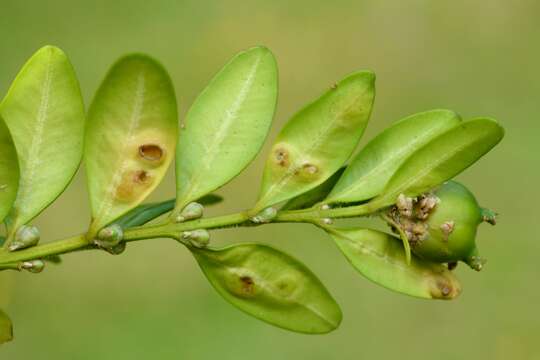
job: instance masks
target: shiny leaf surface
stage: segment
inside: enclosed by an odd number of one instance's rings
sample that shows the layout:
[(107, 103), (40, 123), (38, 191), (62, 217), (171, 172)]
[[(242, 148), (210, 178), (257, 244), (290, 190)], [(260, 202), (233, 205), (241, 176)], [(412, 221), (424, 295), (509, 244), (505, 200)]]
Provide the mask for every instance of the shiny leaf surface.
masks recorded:
[(261, 193), (254, 212), (301, 194), (321, 184), (340, 168), (353, 152), (363, 133), (369, 119), (374, 99), (374, 73), (362, 71), (347, 76), (319, 98), (294, 115), (280, 132), (269, 154), (264, 173)]
[(433, 110), (412, 115), (397, 122), (370, 141), (354, 158), (328, 197), (326, 203), (339, 202), (343, 203), (360, 201), (369, 199), (380, 194), (389, 180), (405, 159), (428, 142), (461, 122), (460, 117), (454, 112), (447, 110)]
[(495, 120), (486, 118), (479, 118), (463, 122), (437, 137), (415, 152), (402, 164), (389, 181), (381, 195), (372, 200), (370, 204), (372, 209), (376, 209), (393, 204), (400, 194), (413, 197), (432, 189), (455, 176), (470, 166), (497, 144), (504, 137), (504, 130)]
[(84, 108), (78, 81), (73, 68), (66, 55), (58, 47), (46, 46), (37, 51), (23, 67), (13, 82), (6, 96), (0, 105), (0, 112), (10, 131), (18, 152), (20, 171), (19, 189), (10, 217), (11, 234), (20, 226), (30, 221), (59, 196), (71, 180), (78, 168), (82, 157), (84, 123), (85, 119)]
[(429, 299), (452, 299), (458, 296), (461, 290), (460, 284), (453, 274), (444, 265), (427, 262), (413, 256), (410, 265), (407, 264), (401, 240), (383, 232), (367, 229), (333, 229), (329, 233), (354, 268), (367, 278), (377, 284), (397, 292), (412, 296)]
[(255, 317), (274, 325), (293, 331), (305, 333), (327, 333), (337, 328), (341, 321), (342, 315), (338, 305), (317, 277), (304, 265), (290, 256), (269, 246), (257, 244), (239, 244), (220, 249), (191, 249), (206, 276), (215, 289), (229, 302), (243, 311)]
[(170, 79), (165, 69), (153, 59), (145, 55), (136, 54), (123, 57), (112, 67), (99, 89), (89, 110), (88, 123), (86, 130), (85, 157), (93, 220), (88, 237), (93, 237), (99, 230), (142, 202), (155, 188), (161, 180), (174, 156), (177, 132), (177, 111), (175, 93)]
[(264, 47), (255, 47), (236, 55), (211, 81), (198, 97), (188, 112), (184, 128), (180, 130), (178, 143), (176, 165), (177, 187), (177, 204), (175, 214), (179, 213), (187, 204), (225, 184), (242, 171), (256, 156), (264, 142), (271, 124), (277, 100), (277, 66), (272, 53)]
[(0, 201), (0, 223), (2, 222), (11, 209), (16, 197), (17, 193), (19, 178), (19, 167), (16, 149), (12, 138), (7, 127), (1, 117), (0, 120)]

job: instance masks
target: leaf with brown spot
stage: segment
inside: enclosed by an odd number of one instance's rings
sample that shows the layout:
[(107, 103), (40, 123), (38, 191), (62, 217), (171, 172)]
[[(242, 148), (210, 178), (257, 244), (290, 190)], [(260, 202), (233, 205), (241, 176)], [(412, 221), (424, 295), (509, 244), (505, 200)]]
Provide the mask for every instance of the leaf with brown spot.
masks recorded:
[(248, 243), (235, 245), (219, 249), (191, 249), (201, 268), (211, 284), (226, 300), (248, 314), (276, 326), (297, 332), (313, 334), (330, 332), (338, 327), (342, 318), (341, 310), (328, 291), (316, 276), (304, 265), (287, 254), (266, 245)]
[(361, 71), (350, 75), (339, 82), (336, 87), (329, 90), (318, 99), (295, 114), (280, 132), (269, 155), (264, 172), (262, 187), (259, 199), (252, 212), (256, 213), (267, 207), (299, 195), (321, 184), (339, 169), (351, 155), (361, 138), (370, 116), (375, 94), (374, 86), (375, 75), (368, 71)]
[(17, 196), (9, 217), (10, 228), (8, 242), (19, 227), (27, 223), (40, 213), (63, 192), (78, 169), (82, 156), (85, 115), (83, 102), (77, 78), (71, 63), (62, 50), (52, 46), (45, 46), (36, 52), (24, 65), (13, 82), (6, 96), (0, 105), (0, 112), (9, 129), (17, 150), (20, 169), (20, 178)]
[(401, 240), (391, 235), (379, 231), (367, 229), (346, 229), (328, 228), (327, 230), (343, 253), (356, 270), (368, 279), (381, 286), (400, 293), (416, 297), (430, 299), (452, 299), (460, 295), (461, 287), (456, 277), (442, 264), (438, 264), (425, 261), (413, 256), (409, 266), (407, 263)]
[(88, 234), (89, 238), (93, 237), (100, 229), (137, 206), (154, 190), (163, 177), (174, 156), (177, 130), (177, 110), (175, 94), (170, 78), (165, 69), (153, 59), (145, 55), (136, 54), (121, 58), (111, 69), (98, 90), (90, 109), (86, 131), (85, 157), (93, 220)]

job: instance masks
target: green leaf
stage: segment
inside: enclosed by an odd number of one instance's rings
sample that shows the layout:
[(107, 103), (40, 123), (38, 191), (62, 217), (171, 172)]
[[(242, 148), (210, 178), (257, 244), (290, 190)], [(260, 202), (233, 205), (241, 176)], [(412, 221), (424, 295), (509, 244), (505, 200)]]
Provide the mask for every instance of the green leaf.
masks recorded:
[(369, 280), (388, 289), (408, 295), (428, 299), (452, 299), (458, 296), (461, 290), (459, 282), (446, 266), (425, 261), (413, 256), (410, 265), (407, 264), (403, 247), (400, 240), (386, 233), (368, 229), (336, 229), (332, 228), (327, 230), (353, 267)]
[(85, 118), (84, 107), (77, 78), (73, 68), (66, 55), (58, 47), (46, 46), (37, 51), (23, 67), (12, 84), (6, 96), (0, 105), (0, 112), (10, 131), (18, 152), (20, 171), (19, 189), (13, 208), (9, 216), (11, 233), (15, 232), (18, 227), (27, 223), (42, 211), (62, 193), (78, 169), (82, 154), (84, 123)]
[(211, 81), (194, 102), (187, 115), (184, 128), (180, 130), (178, 142), (176, 165), (177, 187), (177, 202), (175, 214), (179, 213), (187, 204), (225, 184), (242, 171), (256, 156), (264, 142), (271, 124), (277, 100), (277, 67), (272, 53), (265, 47), (254, 47), (235, 56)]
[(219, 249), (191, 249), (207, 278), (214, 287), (226, 300), (243, 311), (259, 319), (279, 327), (302, 333), (327, 333), (337, 328), (341, 321), (342, 315), (338, 305), (318, 278), (304, 265), (290, 256), (267, 245), (253, 244), (239, 244)]
[(289, 200), (280, 210), (291, 210), (304, 209), (309, 208), (313, 206), (326, 198), (331, 191), (342, 175), (346, 168), (342, 167), (335, 173), (324, 182), (316, 187), (308, 191)]
[(13, 340), (13, 330), (11, 321), (7, 315), (1, 309), (0, 312), (0, 344), (4, 344), (5, 343)]
[(1, 117), (0, 120), (0, 201), (0, 224), (10, 211), (15, 200), (17, 193), (19, 178), (19, 167), (16, 149), (9, 131)]
[(175, 94), (170, 78), (165, 69), (153, 59), (145, 55), (133, 54), (122, 58), (112, 67), (98, 90), (89, 111), (85, 142), (85, 157), (93, 220), (88, 234), (89, 238), (94, 237), (99, 230), (142, 202), (155, 188), (162, 179), (174, 156), (177, 131), (177, 108)]
[(460, 117), (454, 112), (447, 110), (433, 110), (412, 115), (397, 122), (385, 130), (368, 143), (354, 158), (324, 203), (340, 203), (355, 202), (369, 199), (380, 194), (389, 180), (406, 158), (433, 139), (461, 122)]
[(261, 191), (258, 202), (253, 211), (255, 213), (265, 208), (305, 192), (324, 182), (344, 164), (356, 147), (368, 122), (374, 99), (374, 87), (375, 75), (367, 70), (350, 75), (341, 81), (315, 101), (294, 115), (281, 131), (272, 148), (266, 164)]
[(412, 197), (428, 191), (457, 175), (475, 162), (497, 144), (504, 137), (504, 130), (495, 120), (486, 118), (478, 118), (461, 123), (443, 133), (412, 154), (398, 169), (389, 181), (381, 195), (373, 199), (369, 204), (370, 208), (375, 210), (395, 203), (397, 197), (401, 194)]

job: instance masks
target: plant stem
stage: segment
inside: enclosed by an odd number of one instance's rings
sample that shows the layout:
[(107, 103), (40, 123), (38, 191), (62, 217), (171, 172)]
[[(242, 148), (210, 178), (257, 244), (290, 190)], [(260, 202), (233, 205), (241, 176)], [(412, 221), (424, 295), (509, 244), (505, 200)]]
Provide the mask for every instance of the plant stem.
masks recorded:
[[(265, 225), (252, 222), (247, 211), (238, 213), (210, 218), (205, 218), (177, 223), (168, 221), (157, 225), (146, 225), (125, 229), (123, 241), (128, 242), (157, 238), (171, 238), (180, 240), (183, 232), (199, 229), (214, 229), (238, 226), (252, 226)], [(59, 255), (86, 249), (100, 249), (95, 245), (87, 241), (85, 233), (75, 236), (22, 250), (11, 252), (0, 250), (0, 270), (11, 268), (20, 262), (43, 258), (54, 255)], [(314, 208), (279, 212), (269, 223), (284, 223), (282, 222), (321, 224), (321, 219), (328, 218), (339, 218), (364, 216), (371, 213), (371, 209), (365, 205), (329, 209)]]

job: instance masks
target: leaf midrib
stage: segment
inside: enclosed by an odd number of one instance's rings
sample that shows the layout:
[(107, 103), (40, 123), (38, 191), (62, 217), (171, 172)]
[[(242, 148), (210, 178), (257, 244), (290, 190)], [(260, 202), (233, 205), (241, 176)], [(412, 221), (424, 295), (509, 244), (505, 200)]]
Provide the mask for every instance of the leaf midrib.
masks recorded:
[[(227, 137), (229, 128), (233, 125), (234, 121), (237, 117), (239, 111), (247, 98), (255, 80), (257, 71), (262, 60), (263, 55), (259, 54), (252, 65), (248, 74), (241, 87), (238, 95), (233, 102), (229, 109), (225, 111), (225, 116), (216, 132), (214, 134), (213, 141), (206, 140), (203, 145), (206, 149), (206, 153), (201, 160), (202, 161), (201, 166), (206, 170), (210, 169), (213, 162), (218, 153), (217, 149), (221, 146), (223, 142)], [(182, 199), (177, 199), (184, 202), (192, 197), (192, 195), (197, 189), (197, 185), (201, 176), (208, 174), (204, 171), (199, 171), (197, 172), (193, 172), (190, 177), (186, 182), (189, 187)], [(209, 147), (205, 146), (207, 143), (211, 143)], [(213, 189), (208, 190), (212, 191)]]
[(119, 169), (112, 174), (112, 178), (110, 184), (107, 188), (106, 192), (95, 217), (95, 222), (99, 222), (108, 217), (111, 213), (116, 192), (122, 181), (123, 176), (128, 166), (129, 161), (126, 159), (128, 158), (122, 155), (127, 152), (127, 148), (131, 145), (134, 134), (139, 125), (142, 114), (146, 91), (146, 82), (145, 73), (141, 71), (137, 78), (137, 85), (133, 101), (133, 107), (126, 136), (126, 140), (122, 142), (121, 152), (117, 153), (121, 155), (117, 158), (117, 166), (113, 167), (113, 169)]
[(51, 86), (53, 75), (54, 75), (52, 63), (52, 52), (49, 51), (46, 66), (45, 77), (42, 87), (40, 99), (40, 103), (37, 114), (34, 128), (30, 135), (31, 138), (29, 151), (27, 156), (26, 169), (21, 169), (21, 182), (16, 200), (14, 206), (17, 209), (15, 222), (33, 205), (33, 201), (29, 200), (32, 196), (32, 190), (35, 190), (34, 184), (36, 177), (36, 171), (42, 159), (39, 155), (41, 151), (44, 135), (45, 125), (49, 119), (48, 115)]

